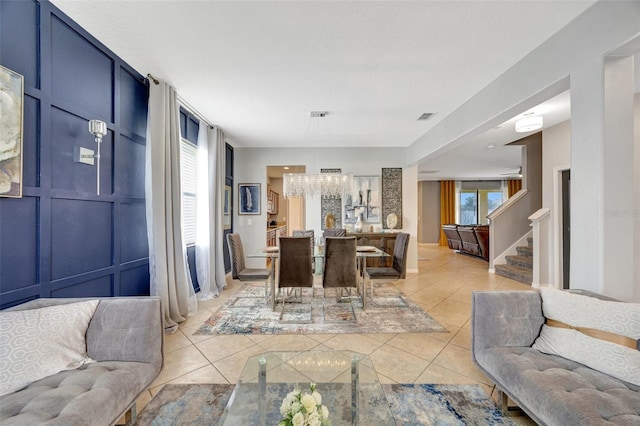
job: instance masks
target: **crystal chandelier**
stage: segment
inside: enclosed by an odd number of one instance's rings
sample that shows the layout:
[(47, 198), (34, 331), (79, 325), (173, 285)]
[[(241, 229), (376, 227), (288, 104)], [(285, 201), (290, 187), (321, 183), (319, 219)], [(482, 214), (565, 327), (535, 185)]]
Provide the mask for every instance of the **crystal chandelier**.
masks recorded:
[[(309, 197), (313, 198), (318, 196), (334, 198), (338, 198), (352, 190), (353, 180), (353, 175), (349, 173), (322, 173), (318, 174), (298, 173), (283, 174), (283, 192), (285, 198), (296, 197)], [(330, 113), (327, 111), (310, 111), (310, 118), (307, 129), (307, 135), (318, 132), (317, 127), (314, 132), (312, 127), (312, 118), (324, 118)], [(325, 127), (326, 133), (329, 133), (327, 128)]]
[(349, 173), (323, 173), (317, 174), (293, 173), (283, 175), (283, 187), (284, 197), (312, 197), (321, 196), (325, 197), (338, 198), (352, 190), (353, 180), (353, 175)]

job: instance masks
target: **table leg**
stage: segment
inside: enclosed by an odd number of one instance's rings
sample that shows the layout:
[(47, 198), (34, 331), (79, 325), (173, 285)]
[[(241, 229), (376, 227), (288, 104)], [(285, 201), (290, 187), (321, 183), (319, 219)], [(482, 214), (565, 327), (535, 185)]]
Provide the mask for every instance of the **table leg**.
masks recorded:
[(275, 291), (276, 270), (275, 265), (277, 258), (278, 257), (272, 257), (271, 266), (271, 299), (272, 311), (275, 311), (276, 298)]
[(259, 374), (258, 378), (259, 386), (259, 393), (258, 402), (259, 408), (260, 426), (266, 426), (267, 397), (266, 392), (266, 360), (264, 357), (260, 357), (258, 361), (259, 365)]
[(366, 310), (367, 308), (366, 285), (366, 271), (367, 261), (366, 257), (362, 257), (362, 286), (363, 310)]

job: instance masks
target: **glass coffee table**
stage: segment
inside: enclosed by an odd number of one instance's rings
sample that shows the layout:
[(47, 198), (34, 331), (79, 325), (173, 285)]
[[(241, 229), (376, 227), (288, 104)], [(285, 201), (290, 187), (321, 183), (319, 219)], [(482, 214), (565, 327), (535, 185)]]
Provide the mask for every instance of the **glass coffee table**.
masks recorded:
[(316, 389), (322, 396), (322, 403), (329, 411), (332, 426), (349, 425), (396, 425), (387, 400), (370, 358), (365, 355), (348, 351), (307, 351), (305, 352), (270, 352), (248, 359), (221, 418), (219, 425), (277, 425), (282, 418), (280, 407), (284, 398), (297, 385), (302, 392), (309, 392), (310, 383), (316, 383)]

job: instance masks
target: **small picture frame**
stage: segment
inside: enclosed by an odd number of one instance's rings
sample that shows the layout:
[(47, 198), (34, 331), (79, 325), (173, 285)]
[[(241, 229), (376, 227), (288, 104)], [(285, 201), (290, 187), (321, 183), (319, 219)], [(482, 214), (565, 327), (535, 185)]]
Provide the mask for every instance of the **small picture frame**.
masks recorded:
[(238, 192), (239, 214), (242, 215), (261, 215), (261, 187), (260, 183), (240, 183), (238, 186)]

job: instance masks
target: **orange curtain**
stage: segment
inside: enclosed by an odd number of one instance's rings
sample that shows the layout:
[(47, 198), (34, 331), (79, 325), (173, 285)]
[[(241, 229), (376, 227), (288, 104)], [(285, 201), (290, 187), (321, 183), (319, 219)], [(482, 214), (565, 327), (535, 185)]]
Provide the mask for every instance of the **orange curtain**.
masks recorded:
[[(454, 224), (456, 220), (456, 213), (455, 209), (456, 203), (456, 186), (455, 181), (449, 180), (444, 181), (440, 181), (440, 213), (441, 225), (450, 224)], [(447, 239), (441, 227), (439, 246), (448, 246)]]
[(520, 179), (509, 179), (508, 181), (507, 179), (508, 193), (508, 198), (510, 198), (522, 188), (522, 180)]

